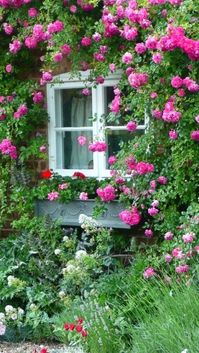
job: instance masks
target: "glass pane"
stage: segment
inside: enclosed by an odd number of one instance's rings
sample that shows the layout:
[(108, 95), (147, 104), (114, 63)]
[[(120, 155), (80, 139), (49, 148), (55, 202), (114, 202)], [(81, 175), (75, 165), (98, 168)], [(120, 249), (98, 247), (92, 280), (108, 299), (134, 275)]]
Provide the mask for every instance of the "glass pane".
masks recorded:
[(106, 161), (107, 167), (108, 168), (109, 167), (108, 162), (108, 158), (112, 155), (113, 155), (117, 154), (120, 150), (120, 143), (122, 142), (126, 143), (134, 138), (143, 134), (144, 132), (144, 130), (137, 130), (133, 133), (130, 133), (126, 130), (107, 130), (106, 140), (108, 145), (107, 162)]
[(77, 140), (78, 136), (82, 135), (86, 137), (88, 141), (92, 141), (92, 131), (83, 131), (79, 131), (71, 132), (57, 132), (57, 169), (73, 169), (77, 170), (84, 169), (93, 169), (93, 153), (88, 150), (88, 145), (80, 146)]
[[(75, 127), (88, 126), (92, 126), (92, 122), (90, 118), (92, 117), (92, 94), (88, 96), (82, 95), (82, 89), (78, 89), (64, 89), (59, 92), (61, 93), (60, 102), (57, 98), (57, 127)], [(58, 108), (61, 104), (61, 109)]]

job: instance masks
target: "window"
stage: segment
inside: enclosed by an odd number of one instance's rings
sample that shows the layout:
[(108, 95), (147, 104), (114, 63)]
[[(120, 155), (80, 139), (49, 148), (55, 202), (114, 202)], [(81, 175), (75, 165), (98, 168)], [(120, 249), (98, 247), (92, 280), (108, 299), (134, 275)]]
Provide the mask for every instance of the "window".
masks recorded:
[[(108, 161), (109, 156), (115, 154), (119, 151), (119, 145), (121, 141), (127, 142), (133, 135), (129, 133), (125, 127), (126, 123), (122, 122), (120, 126), (113, 123), (106, 122), (102, 117), (107, 115), (110, 111), (109, 106), (114, 97), (114, 87), (118, 82), (120, 78), (119, 74), (110, 75), (103, 84), (98, 85), (96, 88), (92, 87), (90, 96), (83, 96), (81, 92), (85, 86), (84, 82), (88, 77), (88, 73), (80, 72), (81, 78), (77, 77), (70, 78), (70, 74), (64, 74), (57, 76), (54, 84), (49, 84), (47, 88), (48, 112), (50, 117), (49, 126), (49, 166), (57, 173), (64, 176), (72, 176), (75, 171), (81, 171), (87, 176), (99, 177), (100, 178), (110, 176)], [(93, 153), (88, 150), (88, 145), (80, 146), (77, 141), (77, 137), (81, 135), (87, 137), (87, 140), (91, 142), (96, 139), (105, 140), (108, 146), (106, 153), (98, 152)], [(135, 134), (143, 133), (146, 125), (143, 121), (143, 125), (139, 125)]]

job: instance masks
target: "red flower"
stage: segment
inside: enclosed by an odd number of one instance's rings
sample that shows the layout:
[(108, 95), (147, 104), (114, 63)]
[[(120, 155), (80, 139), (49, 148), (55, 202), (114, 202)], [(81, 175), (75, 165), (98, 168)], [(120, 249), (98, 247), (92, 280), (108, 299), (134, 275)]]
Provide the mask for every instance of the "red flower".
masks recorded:
[(79, 318), (78, 320), (78, 324), (82, 324), (84, 321), (84, 319), (83, 318)]
[(65, 323), (64, 325), (64, 329), (68, 331), (70, 327), (70, 324), (69, 323)]
[(79, 172), (74, 172), (73, 177), (76, 177), (81, 179), (85, 179), (86, 177), (83, 173)]
[(86, 330), (82, 330), (81, 333), (82, 337), (87, 337), (88, 336), (88, 332)]
[(76, 330), (78, 333), (82, 332), (83, 328), (82, 325), (81, 326), (80, 324), (76, 326)]
[(72, 331), (75, 329), (76, 325), (74, 324), (69, 324), (69, 330)]
[(47, 350), (47, 348), (42, 348), (40, 352), (41, 353), (48, 353)]
[(52, 175), (52, 173), (50, 169), (49, 169), (47, 170), (46, 170), (40, 173), (40, 178), (43, 179), (49, 179)]

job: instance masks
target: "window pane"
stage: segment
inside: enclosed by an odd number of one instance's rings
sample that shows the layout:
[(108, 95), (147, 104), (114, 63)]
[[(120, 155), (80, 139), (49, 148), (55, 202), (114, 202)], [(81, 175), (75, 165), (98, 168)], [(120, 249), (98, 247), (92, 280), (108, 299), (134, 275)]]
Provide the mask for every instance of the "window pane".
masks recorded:
[(82, 95), (82, 89), (62, 89), (61, 92), (61, 103), (60, 101), (61, 107), (60, 111), (57, 112), (57, 127), (75, 127), (88, 126), (92, 126), (92, 121), (88, 118), (92, 118), (92, 95), (86, 96)]
[(77, 131), (73, 132), (57, 132), (57, 169), (73, 169), (77, 170), (84, 169), (93, 169), (93, 153), (88, 150), (88, 145), (80, 146), (77, 140), (78, 136), (82, 135), (86, 137), (88, 141), (92, 141), (92, 131)]
[(134, 137), (142, 135), (144, 132), (144, 130), (137, 130), (133, 133), (130, 133), (126, 130), (107, 130), (107, 134), (106, 139), (108, 145), (107, 162), (106, 160), (107, 166), (108, 169), (108, 158), (112, 155), (113, 155), (117, 154), (120, 150), (120, 143), (122, 142), (126, 143), (134, 138)]

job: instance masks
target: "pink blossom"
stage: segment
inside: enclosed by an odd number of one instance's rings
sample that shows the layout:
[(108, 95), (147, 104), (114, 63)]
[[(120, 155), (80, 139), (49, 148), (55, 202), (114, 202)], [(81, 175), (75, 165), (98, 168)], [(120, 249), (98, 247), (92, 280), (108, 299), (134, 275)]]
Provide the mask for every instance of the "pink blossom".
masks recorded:
[(26, 47), (28, 47), (30, 49), (34, 49), (36, 48), (38, 43), (37, 39), (33, 36), (30, 36), (25, 38), (25, 43)]
[(158, 39), (155, 37), (148, 37), (145, 43), (146, 48), (150, 50), (155, 50), (157, 49)]
[(137, 126), (137, 123), (134, 121), (129, 121), (126, 126), (127, 130), (131, 132), (136, 130)]
[(153, 180), (151, 181), (150, 182), (150, 186), (152, 189), (156, 189), (156, 182), (157, 181)]
[(195, 238), (195, 233), (191, 232), (189, 233), (187, 233), (182, 236), (182, 238), (184, 243), (192, 243)]
[(125, 210), (119, 213), (119, 218), (125, 223), (132, 226), (135, 225), (139, 224), (141, 220), (141, 216), (138, 211), (136, 207), (132, 207), (132, 210)]
[(71, 5), (69, 9), (72, 14), (73, 12), (73, 14), (77, 12), (77, 6), (75, 5)]
[(163, 185), (167, 184), (167, 180), (168, 181), (166, 177), (164, 176), (160, 176), (157, 178), (157, 182)]
[(87, 88), (85, 88), (81, 91), (84, 96), (89, 96), (91, 94), (91, 90)]
[(152, 173), (154, 170), (154, 166), (152, 164), (145, 162), (141, 162), (137, 163), (137, 164), (135, 168), (138, 174), (143, 175), (150, 173)]
[(43, 72), (42, 74), (41, 83), (44, 84), (48, 82), (52, 81), (53, 77), (51, 72)]
[(135, 49), (136, 53), (140, 55), (146, 52), (147, 49), (144, 43), (137, 43), (135, 47)]
[(151, 99), (156, 99), (158, 96), (159, 95), (155, 92), (152, 92), (150, 95)]
[(165, 233), (164, 238), (164, 239), (169, 241), (173, 239), (173, 233), (170, 231), (169, 231)]
[(192, 131), (190, 137), (191, 135), (191, 139), (197, 141), (199, 141), (199, 130), (194, 130), (196, 131)]
[(89, 150), (92, 152), (105, 152), (107, 150), (107, 146), (106, 142), (102, 141), (95, 141), (97, 142), (90, 143), (89, 146)]
[(195, 121), (198, 123), (199, 123), (199, 115), (195, 117)]
[(13, 70), (13, 68), (11, 64), (7, 64), (5, 70), (6, 68), (6, 71), (7, 73), (11, 73)]
[(92, 39), (96, 42), (99, 42), (100, 41), (102, 37), (101, 34), (100, 34), (97, 32), (92, 35)]
[(128, 52), (126, 52), (122, 57), (122, 62), (126, 64), (130, 64), (132, 62), (133, 58), (132, 54)]
[(117, 160), (116, 156), (113, 155), (108, 158), (108, 163), (111, 165), (115, 164)]
[(153, 237), (153, 231), (150, 229), (146, 229), (144, 233), (147, 238), (149, 238)]
[(155, 109), (157, 110), (153, 110), (152, 112), (152, 116), (156, 118), (157, 119), (161, 119), (162, 117), (163, 112), (159, 110)]
[(13, 42), (9, 44), (9, 51), (13, 54), (15, 54), (21, 49), (22, 45), (20, 41), (16, 39), (17, 40), (13, 40)]
[(5, 335), (6, 329), (6, 327), (4, 323), (0, 322), (0, 336), (1, 336)]
[(153, 53), (152, 59), (155, 64), (160, 64), (162, 62), (163, 58), (163, 56), (159, 53), (155, 53), (154, 55)]
[(55, 54), (53, 58), (54, 61), (57, 62), (61, 62), (63, 59), (63, 54), (60, 52), (59, 52)]
[(23, 104), (19, 106), (17, 110), (14, 114), (14, 118), (16, 119), (20, 119), (20, 118), (28, 113), (28, 109), (26, 105), (27, 104)]
[(172, 5), (181, 5), (184, 0), (168, 0), (168, 2)]
[(47, 28), (48, 32), (51, 33), (61, 32), (64, 28), (64, 25), (62, 21), (58, 20), (57, 20), (54, 22), (49, 24)]
[(93, 56), (96, 61), (103, 62), (105, 61), (105, 56), (103, 54), (96, 52), (98, 53), (94, 53)]
[(103, 84), (104, 82), (104, 77), (103, 76), (100, 76), (96, 77), (96, 83), (99, 84)]
[(182, 264), (178, 266), (175, 268), (176, 273), (180, 274), (183, 273), (187, 273), (189, 270), (189, 266), (186, 264), (182, 265)]
[(183, 79), (181, 77), (177, 76), (176, 76), (172, 78), (171, 83), (172, 87), (176, 88), (180, 88), (181, 87), (183, 83)]
[(175, 257), (180, 260), (184, 258), (185, 256), (185, 254), (183, 253), (181, 248), (180, 247), (176, 247), (178, 248), (173, 249), (172, 254), (173, 257)]
[(2, 121), (6, 119), (6, 115), (4, 109), (0, 108), (0, 121)]
[(64, 43), (61, 47), (61, 51), (63, 55), (69, 55), (71, 52), (71, 48), (69, 44), (68, 46), (67, 42), (65, 45)]
[(33, 101), (35, 104), (39, 104), (39, 103), (43, 102), (44, 98), (43, 93), (39, 91), (35, 92), (33, 94)]
[(115, 188), (111, 185), (110, 184), (105, 187), (103, 188), (98, 188), (96, 191), (97, 195), (99, 196), (102, 201), (106, 202), (113, 201), (116, 197), (115, 192)]
[(3, 23), (3, 28), (4, 30), (7, 35), (11, 35), (13, 33), (14, 29), (12, 25), (8, 23)]
[(150, 267), (146, 269), (145, 270), (143, 274), (144, 279), (147, 279), (152, 277), (156, 275), (156, 273), (154, 269)]
[(154, 200), (151, 204), (152, 207), (158, 207), (159, 205), (159, 201), (158, 200)]
[(51, 191), (53, 192), (48, 193), (48, 200), (51, 201), (55, 200), (59, 198), (59, 193), (55, 191)]
[(120, 109), (121, 101), (121, 99), (119, 95), (116, 95), (112, 102), (111, 101), (110, 110), (116, 114), (119, 113)]
[(165, 257), (164, 257), (166, 262), (169, 263), (172, 261), (172, 256), (170, 254), (166, 254)]
[(79, 196), (79, 199), (83, 201), (88, 200), (88, 193), (86, 192), (81, 192)]
[(82, 146), (86, 144), (87, 142), (87, 138), (86, 137), (81, 135), (82, 136), (78, 136), (77, 140), (80, 146), (81, 145)]
[(36, 17), (38, 14), (38, 10), (35, 8), (30, 8), (28, 11), (28, 16), (31, 17)]
[(131, 41), (135, 40), (135, 39), (138, 35), (138, 31), (136, 27), (132, 27), (127, 24), (123, 26), (125, 27), (124, 28), (121, 34), (126, 40)]
[(64, 190), (68, 189), (69, 185), (68, 183), (61, 183), (63, 184), (59, 184), (58, 187), (59, 190)]
[(39, 151), (43, 153), (45, 153), (47, 151), (47, 147), (44, 145), (43, 145), (39, 147)]
[(179, 97), (184, 97), (186, 94), (185, 90), (181, 88), (179, 89), (178, 89), (177, 93)]
[(86, 47), (90, 46), (92, 42), (91, 38), (87, 37), (83, 37), (81, 41), (81, 45)]
[(3, 139), (1, 143), (0, 144), (0, 150), (3, 155), (9, 155), (11, 159), (16, 159), (17, 157), (17, 153), (16, 148), (12, 143), (10, 139)]
[(109, 64), (109, 68), (111, 72), (115, 72), (116, 68), (116, 65), (112, 63), (113, 64)]
[(128, 80), (131, 86), (136, 89), (142, 86), (147, 84), (148, 82), (148, 74), (144, 73), (131, 73), (128, 78)]
[(178, 138), (178, 134), (175, 130), (171, 130), (170, 129), (169, 134), (170, 139), (174, 140)]
[(159, 210), (154, 207), (148, 209), (148, 214), (151, 216), (156, 216), (159, 212)]

